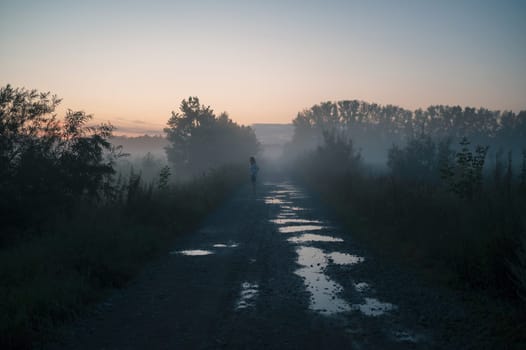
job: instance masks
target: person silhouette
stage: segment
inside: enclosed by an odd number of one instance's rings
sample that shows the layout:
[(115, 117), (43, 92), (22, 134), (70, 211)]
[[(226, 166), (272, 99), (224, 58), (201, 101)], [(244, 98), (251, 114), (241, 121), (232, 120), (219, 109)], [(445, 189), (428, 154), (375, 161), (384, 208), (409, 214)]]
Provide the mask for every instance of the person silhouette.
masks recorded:
[(250, 177), (252, 185), (253, 194), (257, 193), (256, 192), (256, 184), (257, 176), (259, 169), (259, 168), (254, 157), (252, 155), (249, 160), (249, 167)]

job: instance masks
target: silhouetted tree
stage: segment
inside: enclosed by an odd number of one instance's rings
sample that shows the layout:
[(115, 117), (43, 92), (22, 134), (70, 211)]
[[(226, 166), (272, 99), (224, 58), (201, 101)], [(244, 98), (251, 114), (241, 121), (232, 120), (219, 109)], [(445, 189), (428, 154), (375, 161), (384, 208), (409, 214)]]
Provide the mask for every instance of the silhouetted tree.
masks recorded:
[(447, 165), (447, 170), (443, 170), (442, 173), (443, 178), (449, 186), (450, 191), (465, 199), (472, 199), (477, 192), (481, 190), (483, 175), (483, 170), (488, 148), (479, 145), (475, 147), (475, 152), (471, 151), (469, 139), (463, 138), (460, 143), (461, 148), (455, 155), (455, 162)]
[(404, 148), (393, 145), (388, 154), (388, 166), (391, 170), (391, 174), (398, 178), (413, 180), (420, 182), (429, 181), (433, 182), (438, 179), (439, 169), (439, 157), (436, 146), (431, 137), (423, 135), (420, 137), (410, 140)]
[(237, 163), (247, 160), (249, 156), (258, 153), (259, 146), (254, 131), (249, 127), (239, 125), (234, 122), (223, 112), (218, 118), (209, 106), (202, 105), (197, 97), (192, 97), (181, 102), (180, 113), (173, 112), (168, 122), (168, 126), (165, 130), (170, 145), (166, 148), (168, 160), (174, 164), (174, 170), (177, 175), (191, 175), (199, 174), (213, 168), (229, 163)]
[(64, 119), (60, 120), (56, 117), (55, 110), (61, 100), (49, 93), (45, 93), (8, 86), (0, 88), (0, 210), (2, 216), (0, 225), (32, 225), (36, 221), (43, 220), (59, 208), (66, 208), (74, 201), (85, 197), (95, 198), (102, 194), (101, 192), (108, 189), (108, 182), (113, 172), (113, 162), (116, 155), (115, 150), (108, 141), (113, 129), (112, 125), (87, 126), (88, 121), (93, 117), (85, 113), (68, 110)]
[(482, 108), (436, 105), (412, 111), (391, 105), (381, 105), (355, 100), (346, 100), (337, 102), (323, 102), (299, 113), (293, 121), (295, 132), (289, 150), (293, 153), (299, 154), (304, 150), (312, 150), (323, 142), (322, 132), (329, 131), (346, 132), (370, 163), (385, 159), (386, 150), (393, 144), (400, 146), (406, 142), (416, 139), (425, 134), (436, 140), (451, 138), (459, 142), (464, 136), (478, 144), (499, 146), (519, 151), (526, 146), (526, 110), (519, 113), (494, 111)]
[(159, 173), (159, 178), (158, 189), (163, 190), (167, 189), (168, 187), (169, 181), (170, 175), (171, 177), (170, 167), (168, 166), (164, 166)]

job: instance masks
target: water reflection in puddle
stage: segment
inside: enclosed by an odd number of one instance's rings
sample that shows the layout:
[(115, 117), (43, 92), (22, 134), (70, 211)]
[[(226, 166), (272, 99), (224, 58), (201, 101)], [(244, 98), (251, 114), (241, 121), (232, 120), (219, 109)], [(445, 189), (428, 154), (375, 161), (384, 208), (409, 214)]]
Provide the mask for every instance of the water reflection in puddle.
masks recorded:
[(289, 203), (279, 198), (273, 197), (265, 197), (264, 199), (264, 203), (267, 204), (284, 204)]
[(299, 225), (295, 226), (287, 226), (279, 227), (279, 232), (284, 233), (290, 233), (299, 232), (310, 231), (321, 230), (327, 228), (326, 226), (316, 225)]
[(238, 244), (236, 243), (233, 243), (229, 244), (214, 244), (213, 247), (218, 248), (233, 248), (238, 247)]
[[(363, 258), (348, 254), (338, 253), (332, 253), (326, 254), (320, 249), (312, 247), (306, 247), (302, 246), (297, 249), (298, 258), (297, 263), (303, 267), (295, 271), (296, 274), (303, 278), (306, 289), (311, 293), (310, 306), (312, 310), (325, 314), (330, 314), (338, 312), (349, 311), (353, 309), (346, 301), (337, 296), (344, 288), (336, 282), (331, 280), (324, 272), (329, 262), (333, 262), (341, 264), (355, 264), (363, 261)], [(348, 258), (345, 261), (344, 257)]]
[(213, 254), (213, 252), (208, 250), (202, 250), (196, 249), (198, 250), (191, 250), (173, 251), (169, 253), (173, 255), (178, 254), (190, 256), (201, 256)]
[(324, 274), (312, 267), (304, 267), (295, 271), (295, 274), (303, 278), (307, 291), (309, 291), (311, 295), (309, 309), (328, 315), (339, 312), (349, 311), (351, 308), (345, 300), (337, 296), (343, 289), (343, 287), (337, 283), (331, 280)]
[[(364, 282), (354, 283), (354, 289), (364, 297), (362, 303), (350, 303), (339, 296), (344, 289), (342, 285), (331, 279), (325, 272), (329, 265), (352, 265), (362, 263), (364, 258), (356, 255), (338, 252), (325, 252), (321, 249), (309, 246), (299, 246), (296, 250), (298, 255), (297, 260), (299, 267), (294, 273), (302, 278), (306, 290), (310, 293), (309, 308), (324, 315), (329, 315), (340, 312), (357, 311), (368, 317), (374, 317), (382, 315), (398, 307), (390, 303), (382, 302), (375, 298), (365, 297), (365, 293), (371, 289), (368, 283)], [(288, 242), (296, 244), (300, 243), (313, 244), (308, 242), (344, 242), (341, 238), (332, 236), (309, 233), (309, 231), (317, 231), (329, 228), (328, 226), (324, 226), (322, 221), (301, 218), (301, 214), (308, 209), (297, 206), (295, 201), (307, 198), (305, 194), (293, 186), (286, 184), (279, 184), (277, 190), (272, 191), (272, 196), (265, 197), (265, 203), (272, 204), (279, 204), (280, 213), (270, 222), (279, 225), (279, 233), (300, 233), (287, 239)], [(401, 334), (397, 337), (402, 341), (411, 341), (407, 334)], [(245, 305), (242, 297), (237, 305)], [(254, 292), (257, 296), (257, 285)], [(249, 292), (249, 299), (253, 298)]]
[(290, 206), (284, 205), (280, 207), (283, 209), (293, 211), (303, 211), (307, 209), (305, 208), (300, 207), (296, 206)]
[[(289, 218), (281, 219), (283, 218), (280, 218), (276, 219), (270, 220), (270, 222), (281, 225), (293, 223), (321, 223), (321, 221), (317, 220), (300, 219), (294, 218)], [(290, 214), (294, 215), (296, 214), (292, 212)]]
[(320, 270), (327, 267), (328, 263), (333, 263), (343, 265), (351, 265), (363, 262), (364, 258), (355, 255), (337, 252), (327, 253), (320, 249), (312, 247), (300, 246), (296, 251), (298, 255), (298, 264), (305, 266), (311, 266), (316, 265)]
[(291, 184), (287, 183), (279, 183), (281, 184), (277, 184), (276, 187), (283, 189), (286, 191), (299, 191), (299, 189), (295, 186)]
[(364, 261), (364, 258), (362, 257), (351, 254), (337, 252), (333, 252), (326, 255), (326, 256), (330, 263), (341, 265), (355, 264), (360, 263)]
[(343, 242), (343, 239), (335, 237), (322, 235), (312, 234), (304, 234), (296, 237), (292, 237), (286, 240), (292, 243), (318, 242)]
[(277, 190), (271, 191), (272, 194), (281, 195), (290, 195), (302, 193), (298, 191), (293, 189), (286, 189), (284, 190)]
[(258, 289), (259, 287), (257, 283), (244, 282), (241, 284), (241, 288), (239, 300), (237, 301), (235, 309), (237, 310), (249, 308), (255, 306), (255, 300), (258, 294)]
[(365, 298), (365, 303), (361, 304), (353, 304), (352, 307), (353, 309), (357, 309), (365, 315), (374, 317), (382, 315), (389, 311), (396, 309), (396, 306), (390, 303), (381, 302), (377, 299), (373, 298)]
[(287, 219), (292, 217), (296, 217), (296, 213), (294, 212), (280, 212), (277, 217), (279, 219)]

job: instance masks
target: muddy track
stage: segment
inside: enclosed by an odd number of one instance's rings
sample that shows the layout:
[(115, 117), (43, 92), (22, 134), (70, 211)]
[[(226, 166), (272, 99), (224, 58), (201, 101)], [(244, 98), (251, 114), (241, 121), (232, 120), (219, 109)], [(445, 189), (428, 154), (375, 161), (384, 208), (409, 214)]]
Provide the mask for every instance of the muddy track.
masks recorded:
[(463, 318), (462, 308), (454, 295), (421, 286), (412, 275), (369, 255), (352, 241), (352, 233), (346, 232), (326, 216), (315, 201), (290, 182), (261, 184), (257, 197), (253, 196), (247, 187), (241, 190), (208, 218), (198, 231), (182, 235), (164, 256), (148, 266), (127, 288), (116, 292), (107, 300), (96, 307), (92, 314), (61, 331), (58, 342), (46, 345), (47, 349), (397, 349), (463, 348), (448, 327)]

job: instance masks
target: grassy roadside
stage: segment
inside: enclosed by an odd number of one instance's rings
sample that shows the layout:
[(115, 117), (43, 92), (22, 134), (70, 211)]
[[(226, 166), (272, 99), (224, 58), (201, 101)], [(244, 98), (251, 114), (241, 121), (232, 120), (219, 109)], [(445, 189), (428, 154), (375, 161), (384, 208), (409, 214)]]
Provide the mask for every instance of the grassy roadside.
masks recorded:
[(416, 272), (426, 283), (452, 288), (460, 292), (469, 311), (464, 323), (451, 325), (448, 333), (478, 347), (519, 349), (526, 345), (526, 306), (516, 295), (508, 273), (506, 263), (515, 242), (509, 235), (523, 216), (520, 210), (522, 203), (501, 206), (495, 204), (500, 202), (490, 194), (469, 205), (439, 191), (405, 186), (401, 184), (390, 183), (388, 177), (363, 177), (335, 176), (329, 179), (317, 178), (315, 172), (304, 172), (298, 180), (325, 202), (353, 234), (354, 238), (363, 243), (377, 256), (382, 256), (396, 264), (401, 264)]
[(28, 349), (36, 341), (41, 340), (56, 326), (74, 318), (88, 305), (100, 300), (112, 288), (122, 287), (139, 271), (141, 267), (169, 245), (176, 235), (195, 226), (200, 220), (223, 200), (243, 180), (240, 176), (243, 172), (236, 168), (225, 168), (190, 182), (161, 190), (139, 185), (128, 191), (126, 198), (103, 206), (97, 206), (85, 204), (78, 208), (71, 217), (58, 220), (50, 231), (37, 237), (27, 237), (0, 250), (0, 349)]

